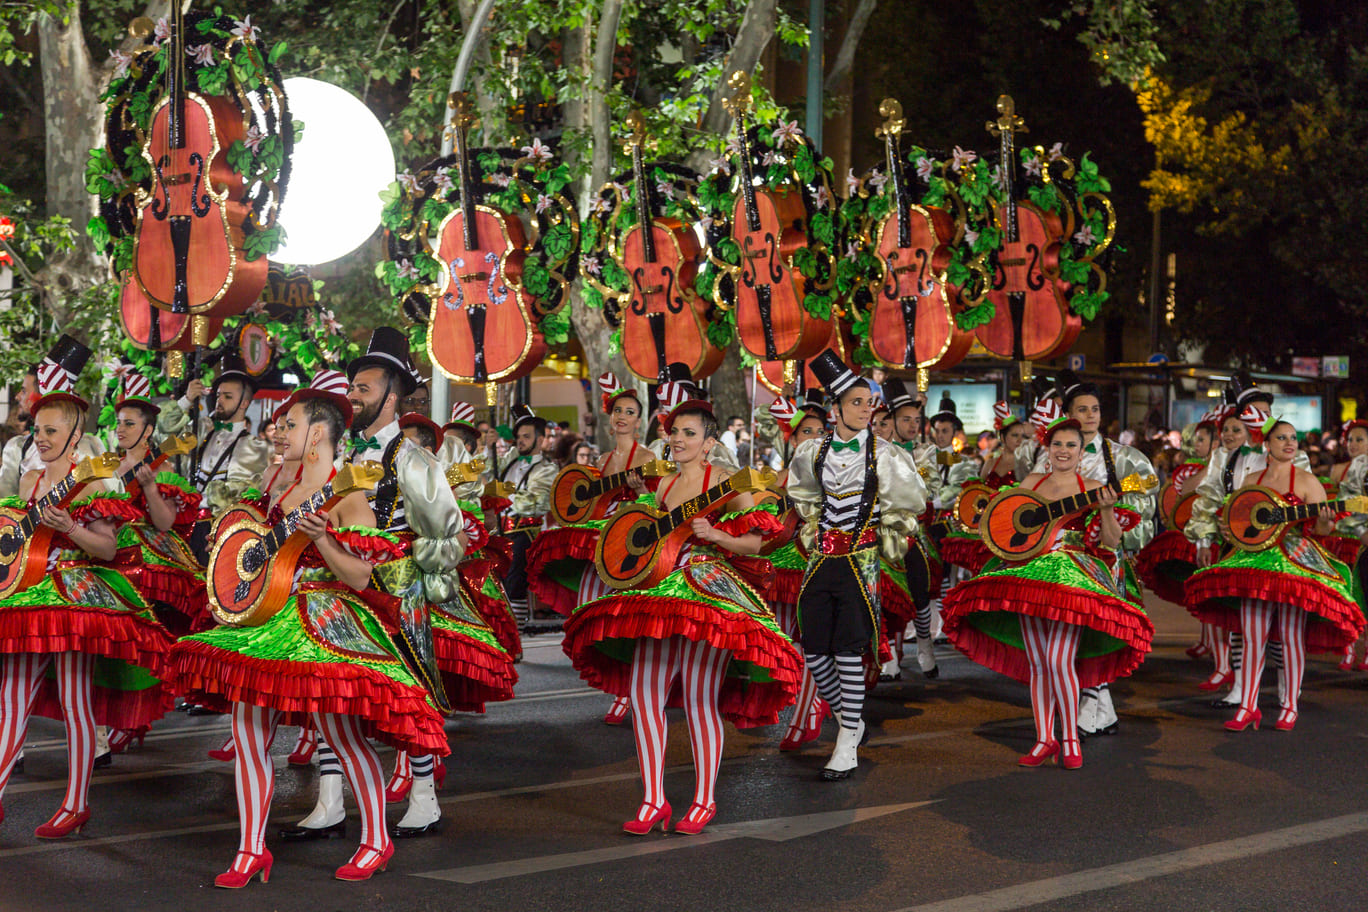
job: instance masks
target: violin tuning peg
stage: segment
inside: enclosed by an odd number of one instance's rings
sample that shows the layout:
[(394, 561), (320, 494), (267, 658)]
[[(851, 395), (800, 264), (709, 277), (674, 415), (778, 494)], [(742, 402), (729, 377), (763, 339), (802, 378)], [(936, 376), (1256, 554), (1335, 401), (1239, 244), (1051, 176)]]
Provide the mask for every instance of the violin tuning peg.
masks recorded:
[(155, 24), (149, 17), (137, 17), (129, 23), (128, 32), (131, 38), (144, 39), (153, 34), (155, 30)]

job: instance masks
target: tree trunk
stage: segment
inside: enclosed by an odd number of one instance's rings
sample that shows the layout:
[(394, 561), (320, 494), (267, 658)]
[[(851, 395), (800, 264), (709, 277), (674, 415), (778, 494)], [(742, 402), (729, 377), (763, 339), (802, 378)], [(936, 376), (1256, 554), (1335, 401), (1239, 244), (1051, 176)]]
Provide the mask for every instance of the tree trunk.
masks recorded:
[(857, 7), (851, 15), (839, 50), (825, 78), (824, 87), (827, 94), (835, 94), (841, 87), (841, 83), (850, 72), (863, 33), (877, 5), (877, 0), (859, 0)]
[(47, 213), (67, 217), (77, 231), (76, 249), (51, 259), (37, 275), (43, 304), (63, 328), (71, 323), (67, 301), (108, 278), (107, 269), (83, 230), (96, 211), (94, 199), (84, 188), (84, 173), (88, 150), (100, 144), (103, 124), (103, 109), (98, 100), (101, 73), (94, 69), (83, 37), (79, 1), (67, 4), (67, 25), (46, 14), (39, 17), (38, 26), (42, 82), (44, 93), (46, 202)]
[(622, 0), (603, 0), (594, 46), (594, 52), (588, 92), (588, 101), (592, 143), (590, 181), (591, 193), (608, 180), (612, 173), (614, 157), (611, 130), (611, 116), (606, 97), (612, 86), (613, 67), (616, 50), (616, 36), (622, 8)]
[[(474, 56), (474, 61), (464, 87), (472, 93), (479, 116), (479, 129), (480, 145), (499, 146), (508, 139), (505, 109), (496, 96), (484, 88), (488, 83), (484, 75), (490, 71), (492, 64), (488, 41), (481, 35)], [(470, 35), (473, 17), (479, 5), (479, 0), (458, 0), (457, 4), (462, 24), (463, 35)], [(484, 23), (482, 30), (488, 30), (488, 23)]]
[[(752, 0), (748, 5), (731, 51), (723, 68), (722, 76), (710, 99), (709, 106), (700, 125), (700, 132), (705, 135), (721, 135), (730, 130), (732, 120), (723, 103), (730, 93), (727, 82), (733, 72), (740, 70), (753, 74), (761, 54), (772, 39), (775, 31), (777, 0)], [(713, 153), (705, 147), (701, 147), (689, 155), (686, 165), (702, 172)]]

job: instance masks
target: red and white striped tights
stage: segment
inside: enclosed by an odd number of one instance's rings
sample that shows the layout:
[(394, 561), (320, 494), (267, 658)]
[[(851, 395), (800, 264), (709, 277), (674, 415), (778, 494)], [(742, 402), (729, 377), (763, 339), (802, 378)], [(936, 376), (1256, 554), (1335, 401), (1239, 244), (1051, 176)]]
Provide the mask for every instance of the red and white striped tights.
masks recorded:
[[(235, 773), (240, 822), (240, 845), (232, 870), (246, 873), (254, 857), (264, 852), (264, 837), (274, 785), (274, 767), (269, 754), (279, 719), (279, 711), (243, 703), (234, 703), (232, 714), (232, 732), (236, 744)], [(377, 755), (366, 739), (357, 717), (315, 713), (313, 719), (322, 739), (336, 751), (358, 802), (362, 823), (361, 846), (353, 857), (353, 863), (363, 866), (371, 865), (387, 850), (390, 840), (385, 824), (384, 780)]]
[(694, 804), (704, 812), (715, 806), (715, 786), (723, 751), (723, 722), (718, 706), (718, 699), (725, 671), (731, 656), (730, 651), (720, 650), (710, 644), (674, 636), (667, 639), (642, 638), (637, 641), (631, 673), (631, 697), (633, 708), (633, 726), (644, 789), (644, 800), (637, 819), (644, 821), (665, 804), (663, 769), (667, 734), (666, 703), (676, 677), (680, 679), (696, 776)]
[(1038, 743), (1055, 742), (1054, 729), (1056, 707), (1060, 718), (1061, 741), (1077, 742), (1079, 693), (1080, 687), (1076, 667), (1076, 655), (1082, 631), (1082, 627), (1062, 622), (1023, 615), (1019, 619), (1031, 670), (1030, 695)]
[(66, 725), (69, 771), (68, 785), (61, 808), (49, 823), (60, 824), (86, 810), (95, 754), (96, 726), (92, 698), (92, 678), (95, 656), (87, 653), (64, 652), (53, 654), (27, 653), (4, 655), (0, 668), (3, 679), (0, 683), (0, 796), (3, 792), (23, 743), (28, 722), (39, 687), (50, 662), (55, 664), (60, 700)]
[[(795, 704), (793, 715), (784, 738), (795, 736), (801, 731), (812, 728), (821, 722), (818, 716), (819, 696), (815, 680), (804, 662), (801, 685)], [(783, 632), (799, 645), (798, 654), (803, 655), (799, 627), (797, 605), (793, 603), (770, 601), (768, 606), (773, 610), (778, 624)]]
[(1241, 706), (1252, 713), (1257, 707), (1259, 689), (1265, 665), (1265, 650), (1268, 643), (1270, 628), (1275, 620), (1283, 646), (1286, 687), (1282, 707), (1283, 713), (1295, 719), (1298, 712), (1299, 697), (1305, 669), (1307, 612), (1298, 606), (1245, 598), (1240, 605), (1240, 618), (1244, 643)]
[[(581, 576), (579, 590), (579, 602), (581, 606), (593, 600), (617, 592), (601, 579), (594, 564), (590, 562), (585, 566)], [(612, 706), (609, 711), (609, 717), (613, 719), (616, 724), (625, 718), (630, 709), (630, 699), (625, 697), (616, 697)]]

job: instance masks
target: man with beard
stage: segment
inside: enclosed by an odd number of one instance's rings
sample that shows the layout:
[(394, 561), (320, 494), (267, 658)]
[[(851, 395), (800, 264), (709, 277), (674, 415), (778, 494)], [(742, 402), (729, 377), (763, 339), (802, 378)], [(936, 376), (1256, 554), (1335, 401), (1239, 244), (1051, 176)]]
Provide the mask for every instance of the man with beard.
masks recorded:
[(256, 381), (248, 372), (240, 357), (231, 352), (224, 355), (218, 375), (209, 391), (206, 407), (201, 410), (197, 429), (190, 427), (192, 406), (205, 396), (204, 384), (198, 378), (189, 380), (184, 397), (162, 409), (158, 422), (158, 437), (195, 432), (199, 440), (198, 469), (192, 474), (185, 456), (180, 471), (203, 496), (205, 504), (216, 514), (236, 503), (248, 488), (259, 489), (272, 453), (271, 445), (254, 434), (246, 415), (257, 389)]
[[(482, 711), (484, 701), (512, 698), (512, 658), (501, 649), (486, 623), (458, 607), (460, 581), (457, 570), (468, 544), (465, 519), (436, 456), (403, 435), (396, 411), (418, 385), (404, 333), (384, 325), (374, 331), (366, 352), (348, 365), (348, 400), (353, 408), (352, 434), (342, 445), (342, 462), (379, 461), (385, 473), (373, 490), (365, 492), (380, 531), (396, 536), (405, 546), (405, 556), (376, 566), (370, 586), (397, 602), (391, 618), (398, 628), (402, 654), (409, 671), (426, 686), (434, 705), (446, 715), (456, 709)], [(401, 752), (386, 792), (388, 802), (410, 797), (407, 811), (391, 834), (400, 838), (435, 833), (442, 815), (435, 794), (439, 774), (434, 755), (414, 756)], [(317, 751), (320, 772), (318, 801), (313, 811), (296, 826), (281, 830), (281, 838), (292, 841), (326, 838), (343, 832), (342, 769), (334, 751), (321, 739)]]
[(514, 449), (505, 455), (497, 476), (498, 480), (513, 487), (509, 505), (499, 513), (499, 532), (511, 543), (512, 559), (509, 571), (503, 582), (511, 608), (520, 627), (526, 627), (530, 619), (527, 578), (527, 550), (544, 524), (545, 514), (549, 511), (551, 487), (559, 471), (556, 463), (544, 454), (542, 446), (546, 431), (546, 421), (536, 416), (526, 404), (517, 404), (512, 409)]

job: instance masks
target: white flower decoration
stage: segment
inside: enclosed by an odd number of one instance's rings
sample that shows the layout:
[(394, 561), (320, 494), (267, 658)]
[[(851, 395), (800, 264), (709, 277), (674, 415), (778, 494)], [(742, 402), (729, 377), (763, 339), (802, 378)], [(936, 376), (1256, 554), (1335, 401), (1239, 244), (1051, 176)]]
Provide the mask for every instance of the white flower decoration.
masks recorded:
[(214, 63), (214, 51), (212, 46), (207, 43), (186, 48), (186, 53), (190, 56), (195, 63), (204, 66), (212, 66)]
[(242, 40), (256, 40), (259, 34), (259, 28), (251, 24), (249, 14), (241, 20), (234, 20), (236, 26), (231, 30), (231, 34)]

